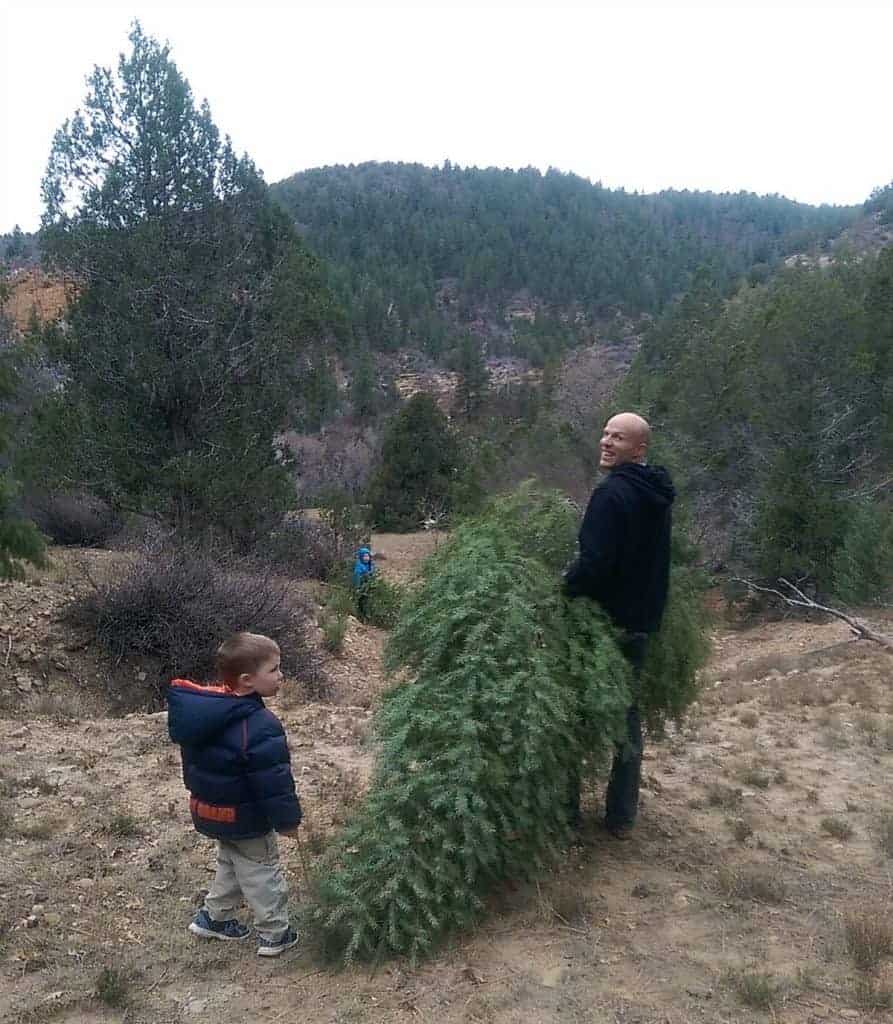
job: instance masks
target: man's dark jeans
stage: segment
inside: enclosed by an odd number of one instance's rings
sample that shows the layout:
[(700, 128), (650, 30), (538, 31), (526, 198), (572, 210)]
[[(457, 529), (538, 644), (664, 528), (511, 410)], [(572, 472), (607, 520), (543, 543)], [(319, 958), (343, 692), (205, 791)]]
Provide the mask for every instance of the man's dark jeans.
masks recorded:
[[(634, 824), (637, 815), (643, 751), (643, 742), (641, 724), (638, 708), (635, 702), (627, 711), (626, 720), (627, 734), (625, 742), (616, 748), (606, 794), (605, 824), (610, 829), (629, 827)], [(647, 634), (636, 633), (625, 637), (619, 646), (633, 669), (633, 693), (637, 694), (641, 672), (645, 660), (648, 638)]]
[[(643, 748), (641, 724), (638, 708), (635, 703), (627, 710), (626, 721), (627, 737), (621, 745), (617, 743), (606, 794), (605, 824), (610, 829), (625, 828), (633, 825), (637, 816)], [(638, 689), (639, 681), (647, 650), (648, 634), (636, 633), (624, 637), (620, 642), (621, 650), (633, 669), (633, 687), (634, 699)], [(572, 826), (578, 826), (580, 822), (580, 774), (575, 770), (569, 780), (568, 814)]]

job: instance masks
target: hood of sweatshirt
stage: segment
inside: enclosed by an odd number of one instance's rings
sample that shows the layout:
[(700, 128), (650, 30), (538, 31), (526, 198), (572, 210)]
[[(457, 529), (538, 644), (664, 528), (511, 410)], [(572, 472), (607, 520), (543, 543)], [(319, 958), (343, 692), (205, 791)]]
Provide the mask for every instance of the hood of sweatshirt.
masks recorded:
[(167, 692), (169, 734), (174, 743), (190, 746), (201, 746), (233, 723), (248, 717), (264, 705), (258, 694), (237, 695), (222, 685), (200, 685), (184, 679), (173, 679)]
[(621, 478), (632, 486), (643, 496), (658, 507), (667, 508), (673, 504), (676, 492), (669, 474), (663, 466), (644, 465), (636, 463), (625, 463), (611, 470), (611, 477), (616, 478)]

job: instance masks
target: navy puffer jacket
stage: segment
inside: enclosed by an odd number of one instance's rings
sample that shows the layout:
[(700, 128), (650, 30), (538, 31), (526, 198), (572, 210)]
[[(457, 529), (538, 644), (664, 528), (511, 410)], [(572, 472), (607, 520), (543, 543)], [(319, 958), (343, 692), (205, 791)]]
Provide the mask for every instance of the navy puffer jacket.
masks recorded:
[(300, 824), (302, 813), (291, 772), (289, 752), (283, 725), (256, 694), (241, 696), (222, 686), (206, 686), (175, 678), (168, 689), (168, 728), (171, 739), (181, 747), (184, 782), (190, 793), (190, 810), (197, 831), (214, 838), (241, 839), (262, 836), (271, 830), (288, 831)]

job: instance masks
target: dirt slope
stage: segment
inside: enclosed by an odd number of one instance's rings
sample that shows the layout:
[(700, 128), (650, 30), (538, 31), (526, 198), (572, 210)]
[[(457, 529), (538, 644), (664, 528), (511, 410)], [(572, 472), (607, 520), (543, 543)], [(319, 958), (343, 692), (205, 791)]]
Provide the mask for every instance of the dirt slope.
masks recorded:
[[(0, 630), (15, 642), (0, 651), (3, 744), (0, 748), (0, 1021), (167, 1024), (206, 1019), (349, 1024), (364, 1022), (541, 1022), (842, 1021), (883, 1014), (866, 1005), (881, 1002), (893, 979), (885, 956), (875, 974), (857, 971), (846, 946), (846, 916), (866, 909), (869, 921), (889, 931), (893, 901), (893, 800), (889, 795), (893, 734), (890, 656), (866, 644), (850, 642), (839, 624), (782, 622), (741, 631), (719, 630), (705, 698), (683, 730), (648, 747), (640, 827), (627, 844), (607, 839), (596, 824), (600, 793), (588, 793), (588, 825), (560, 871), (538, 885), (499, 892), (485, 922), (415, 970), (404, 963), (330, 973), (300, 950), (277, 961), (260, 961), (248, 948), (195, 941), (184, 929), (213, 872), (212, 845), (191, 830), (176, 752), (167, 741), (164, 715), (98, 716), (83, 679), (101, 668), (88, 651), (69, 651), (55, 611), (75, 584), (63, 559), (43, 577), (0, 588)], [(284, 845), (296, 902), (305, 870), (363, 789), (372, 760), (365, 742), (374, 696), (384, 686), (379, 665), (382, 634), (352, 622), (344, 656), (336, 665), (338, 703), (306, 705), (285, 692), (276, 708), (287, 724), (307, 822), (300, 847)], [(415, 538), (375, 538), (383, 571), (404, 577), (439, 538), (424, 534)], [(124, 972), (120, 990), (106, 968)]]

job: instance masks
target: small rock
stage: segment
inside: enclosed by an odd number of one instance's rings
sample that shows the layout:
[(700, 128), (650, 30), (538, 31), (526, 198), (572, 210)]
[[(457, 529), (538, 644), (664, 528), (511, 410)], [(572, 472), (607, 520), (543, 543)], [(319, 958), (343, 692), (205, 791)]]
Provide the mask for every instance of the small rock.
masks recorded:
[(75, 880), (74, 885), (77, 888), (86, 890), (95, 886), (95, 879), (84, 877), (79, 879)]
[(547, 969), (543, 973), (541, 979), (541, 983), (544, 987), (551, 988), (557, 988), (561, 982), (564, 974), (564, 968), (561, 964)]

